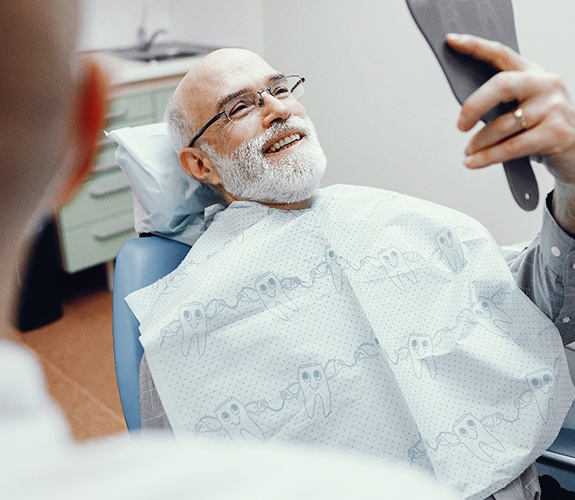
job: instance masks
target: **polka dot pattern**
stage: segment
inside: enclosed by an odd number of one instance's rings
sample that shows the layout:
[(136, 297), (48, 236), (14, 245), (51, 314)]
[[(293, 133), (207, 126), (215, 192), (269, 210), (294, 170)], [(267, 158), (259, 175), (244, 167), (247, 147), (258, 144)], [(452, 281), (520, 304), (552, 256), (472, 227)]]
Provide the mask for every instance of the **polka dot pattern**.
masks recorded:
[[(486, 497), (519, 475), (551, 442), (570, 404), (571, 386), (559, 336), (554, 327), (517, 288), (497, 247), (479, 223), (447, 208), (382, 190), (336, 186), (323, 190), (311, 209), (291, 212), (270, 209), (256, 203), (240, 202), (221, 212), (178, 269), (159, 282), (135, 294), (130, 300), (141, 320), (142, 341), (153, 376), (175, 433), (180, 437), (251, 442), (278, 441), (307, 444), (390, 460), (426, 469), (467, 497)], [(522, 455), (513, 457), (507, 451), (525, 450)]]

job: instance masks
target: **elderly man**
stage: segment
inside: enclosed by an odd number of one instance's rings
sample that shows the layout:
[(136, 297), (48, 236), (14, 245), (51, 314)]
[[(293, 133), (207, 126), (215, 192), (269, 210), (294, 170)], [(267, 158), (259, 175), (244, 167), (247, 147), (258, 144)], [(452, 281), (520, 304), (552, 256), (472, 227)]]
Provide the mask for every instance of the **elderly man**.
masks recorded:
[[(50, 212), (73, 191), (87, 170), (101, 130), (106, 94), (106, 78), (97, 65), (74, 58), (77, 5), (74, 0), (30, 1), (2, 0), (0, 4), (3, 22), (0, 32), (0, 128), (0, 198), (1, 216), (0, 272), (3, 288), (0, 304), (0, 431), (0, 499), (135, 498), (271, 498), (280, 486), (282, 495), (296, 498), (303, 491), (315, 498), (333, 498), (343, 491), (346, 496), (357, 494), (365, 498), (381, 498), (399, 476), (409, 485), (391, 486), (391, 494), (404, 500), (423, 496), (431, 488), (440, 499), (445, 495), (425, 478), (414, 479), (412, 474), (395, 470), (382, 471), (378, 464), (358, 462), (333, 455), (312, 455), (285, 449), (253, 452), (227, 448), (177, 445), (170, 439), (154, 438), (132, 442), (125, 436), (107, 440), (80, 444), (74, 442), (62, 414), (48, 394), (38, 361), (18, 340), (10, 325), (13, 284), (26, 253), (26, 243), (42, 215)], [(353, 478), (365, 475), (360, 484)], [(319, 460), (324, 464), (319, 470), (315, 467)]]
[[(170, 135), (184, 171), (221, 193), (229, 207), (209, 208), (215, 220), (173, 275), (127, 299), (140, 321), (146, 357), (142, 371), (143, 383), (150, 387), (149, 369), (159, 392), (142, 394), (143, 413), (157, 426), (171, 426), (178, 437), (205, 437), (223, 441), (303, 443), (401, 462), (426, 469), (467, 498), (534, 499), (540, 494), (533, 460), (553, 439), (572, 400), (573, 390), (563, 358), (559, 331), (564, 343), (573, 341), (571, 287), (575, 270), (569, 258), (575, 246), (575, 112), (561, 81), (505, 47), (469, 36), (453, 35), (447, 40), (454, 49), (488, 62), (502, 71), (471, 96), (461, 110), (458, 128), (468, 132), (497, 102), (518, 100), (523, 119), (510, 112), (476, 132), (466, 149), (465, 166), (478, 168), (519, 156), (539, 155), (556, 180), (540, 236), (520, 255), (508, 256), (509, 272), (490, 236), (472, 220), (438, 206), (385, 191), (352, 187), (317, 189), (326, 165), (313, 125), (297, 98), (303, 91), (304, 78), (281, 74), (254, 53), (238, 49), (217, 50), (192, 69), (177, 88), (167, 113)], [(529, 299), (516, 289), (514, 279)]]

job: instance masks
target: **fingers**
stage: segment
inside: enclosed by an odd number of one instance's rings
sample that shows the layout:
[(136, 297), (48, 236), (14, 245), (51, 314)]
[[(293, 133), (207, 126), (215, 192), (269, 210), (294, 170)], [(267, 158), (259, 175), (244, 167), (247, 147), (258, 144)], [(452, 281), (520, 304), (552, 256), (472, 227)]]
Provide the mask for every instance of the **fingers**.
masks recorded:
[(519, 72), (515, 71), (506, 71), (497, 74), (473, 93), (462, 106), (458, 122), (458, 128), (463, 131), (467, 131), (474, 127), (488, 111), (500, 103), (518, 101), (522, 103), (536, 95), (550, 91), (552, 86), (551, 77), (537, 70)]
[(542, 119), (544, 118), (540, 112), (540, 106), (535, 102), (525, 101), (521, 106), (510, 112), (502, 115), (485, 126), (472, 137), (464, 151), (466, 156), (468, 156), (476, 152), (493, 146), (509, 138), (530, 128), (537, 127)]
[[(517, 107), (487, 124), (473, 136), (465, 150), (464, 164), (470, 168), (479, 168), (525, 156), (536, 157), (541, 160), (556, 179), (556, 186), (569, 186), (570, 191), (575, 191), (575, 108), (571, 103), (566, 87), (560, 77), (523, 58), (512, 50), (500, 44), (468, 35), (448, 36), (448, 43), (455, 50), (487, 62), (500, 71), (472, 94), (462, 106), (457, 128), (463, 131), (471, 130), (486, 113), (499, 103), (517, 101)], [(565, 199), (571, 199), (566, 194)], [(575, 208), (575, 201), (571, 204)]]
[(502, 102), (518, 101), (524, 109), (524, 104), (530, 100), (537, 99), (559, 92), (564, 92), (564, 85), (557, 76), (546, 72), (538, 67), (534, 67), (528, 71), (505, 71), (498, 73), (474, 92), (461, 107), (457, 127), (464, 132), (470, 130), (480, 121), (482, 116)]
[(572, 158), (575, 151), (575, 115), (572, 108), (559, 96), (551, 97), (546, 96), (539, 99), (527, 101), (521, 105), (523, 124), (514, 112), (506, 113), (484, 127), (474, 135), (465, 149), (464, 164), (470, 168), (479, 168), (524, 156), (539, 157), (539, 161), (544, 158), (551, 160), (559, 170), (565, 169), (565, 172), (556, 172), (558, 177), (571, 176), (573, 162)]
[(498, 42), (490, 41), (470, 35), (451, 34), (447, 36), (447, 43), (454, 49), (462, 53), (484, 61), (501, 71), (470, 96), (462, 108), (458, 125), (461, 131), (467, 131), (474, 127), (480, 118), (500, 102), (522, 101), (539, 92), (541, 84), (540, 77), (543, 71), (539, 66), (523, 58), (516, 52)]
[[(469, 168), (476, 168), (522, 156), (541, 155), (545, 156), (561, 154), (564, 149), (570, 148), (574, 140), (575, 118), (571, 105), (562, 82), (553, 74), (542, 73), (535, 76), (527, 74), (526, 78), (531, 81), (527, 83), (520, 77), (518, 86), (524, 90), (517, 90), (515, 94), (520, 102), (519, 106), (510, 112), (502, 115), (486, 125), (471, 138), (465, 150), (466, 158), (464, 162)], [(461, 111), (463, 115), (476, 105), (471, 97), (469, 101), (469, 108)], [(483, 108), (479, 105), (480, 110), (475, 112), (481, 113)]]
[(495, 68), (502, 71), (521, 71), (526, 69), (531, 63), (523, 58), (516, 52), (498, 42), (491, 41), (470, 35), (454, 34), (447, 34), (447, 43), (454, 49), (462, 53), (484, 61), (490, 64)]
[(466, 156), (463, 163), (468, 167), (472, 169), (485, 167), (492, 164), (504, 162), (519, 157), (535, 155), (539, 153), (540, 149), (540, 142), (543, 138), (540, 132), (534, 129), (530, 129), (520, 134), (511, 137), (503, 142), (498, 143), (478, 150)]

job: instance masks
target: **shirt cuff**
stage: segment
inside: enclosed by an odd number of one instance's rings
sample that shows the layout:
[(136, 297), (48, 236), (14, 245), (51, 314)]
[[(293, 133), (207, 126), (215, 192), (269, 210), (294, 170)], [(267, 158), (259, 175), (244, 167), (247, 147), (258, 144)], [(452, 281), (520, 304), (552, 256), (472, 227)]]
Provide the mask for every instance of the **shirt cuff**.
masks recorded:
[[(571, 285), (575, 285), (575, 240), (559, 226), (553, 217), (550, 210), (550, 205), (553, 193), (551, 192), (547, 197), (543, 217), (543, 221), (540, 239), (541, 250), (544, 260), (552, 271), (559, 276), (566, 278), (571, 278)], [(568, 282), (563, 281), (565, 285)]]
[(563, 303), (555, 323), (565, 339), (573, 336), (575, 327), (575, 240), (558, 225), (551, 213), (550, 207), (553, 193), (551, 192), (547, 197), (543, 217), (543, 221), (539, 245), (542, 258), (546, 266), (563, 284)]

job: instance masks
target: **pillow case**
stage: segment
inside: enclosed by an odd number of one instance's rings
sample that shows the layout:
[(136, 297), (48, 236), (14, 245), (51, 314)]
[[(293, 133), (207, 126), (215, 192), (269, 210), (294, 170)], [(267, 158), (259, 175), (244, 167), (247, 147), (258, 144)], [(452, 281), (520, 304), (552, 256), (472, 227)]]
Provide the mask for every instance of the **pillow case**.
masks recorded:
[(201, 183), (186, 174), (180, 166), (177, 155), (168, 138), (167, 125), (163, 122), (135, 127), (127, 127), (107, 132), (106, 135), (118, 144), (115, 156), (117, 162), (127, 177), (133, 194), (134, 206), (135, 230), (139, 233), (150, 233), (176, 240), (191, 246), (206, 229), (206, 221), (204, 217), (204, 209), (215, 204), (224, 204), (223, 198)]

